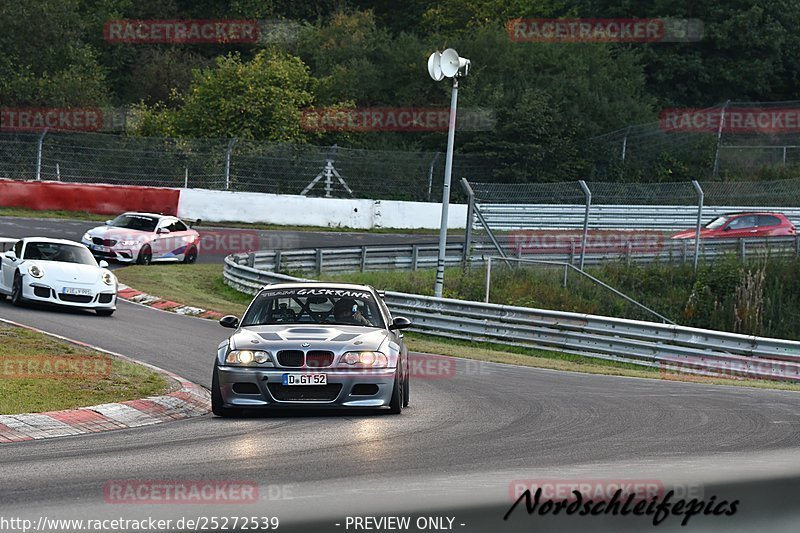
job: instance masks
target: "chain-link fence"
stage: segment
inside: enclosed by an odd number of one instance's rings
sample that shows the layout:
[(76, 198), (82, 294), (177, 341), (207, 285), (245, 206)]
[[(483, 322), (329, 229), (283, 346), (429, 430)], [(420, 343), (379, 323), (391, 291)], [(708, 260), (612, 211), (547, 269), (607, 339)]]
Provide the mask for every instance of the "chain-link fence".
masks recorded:
[(800, 101), (779, 102), (729, 102), (705, 109), (686, 109), (664, 110), (660, 121), (630, 126), (581, 141), (577, 145), (578, 156), (586, 165), (585, 179), (612, 181), (673, 181), (677, 179), (733, 179), (760, 175), (768, 177), (800, 165), (800, 125), (796, 120), (800, 111)]
[[(50, 180), (67, 182), (100, 183), (167, 187), (184, 187), (317, 196), (430, 201), (441, 201), (445, 157), (443, 153), (364, 150), (319, 146), (278, 144), (230, 139), (180, 139), (135, 137), (92, 133), (42, 132), (38, 133), (0, 133), (0, 178)], [(455, 154), (453, 175), (478, 179), (485, 175), (491, 160), (480, 156)], [(454, 191), (454, 200), (460, 200), (460, 191)]]

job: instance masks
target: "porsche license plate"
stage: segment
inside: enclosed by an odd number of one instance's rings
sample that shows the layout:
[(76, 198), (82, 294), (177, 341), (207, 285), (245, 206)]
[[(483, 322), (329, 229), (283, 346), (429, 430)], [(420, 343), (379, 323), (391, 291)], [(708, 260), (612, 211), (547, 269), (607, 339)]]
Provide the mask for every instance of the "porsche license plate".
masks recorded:
[(92, 294), (91, 289), (84, 288), (80, 288), (64, 287), (62, 291), (63, 294), (89, 296)]
[(288, 373), (282, 375), (282, 383), (284, 386), (303, 385), (327, 385), (327, 375), (325, 374)]

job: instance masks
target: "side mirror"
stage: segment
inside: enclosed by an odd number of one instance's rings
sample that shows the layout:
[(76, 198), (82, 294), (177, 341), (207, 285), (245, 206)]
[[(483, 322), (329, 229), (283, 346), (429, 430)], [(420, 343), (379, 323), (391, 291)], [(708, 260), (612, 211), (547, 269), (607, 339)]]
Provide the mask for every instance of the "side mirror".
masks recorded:
[(731, 226), (729, 225), (725, 227), (724, 226), (723, 231), (729, 231), (731, 228)]
[(106, 220), (104, 224), (107, 226), (110, 226), (112, 222), (112, 220)]
[(170, 232), (170, 230), (166, 228), (158, 228), (156, 232), (158, 234), (169, 234)]
[(107, 268), (109, 267), (109, 263), (105, 260), (101, 260), (98, 264), (100, 268)]
[(12, 261), (16, 261), (17, 258), (15, 253), (13, 250), (9, 250), (4, 253), (4, 256)]
[(237, 328), (239, 324), (239, 320), (236, 316), (232, 315), (226, 315), (219, 320), (220, 325), (227, 328)]
[(412, 322), (407, 318), (400, 316), (394, 318), (393, 323), (389, 326), (388, 330), (398, 330), (407, 328), (411, 326)]
[(189, 227), (192, 228), (196, 225), (200, 225), (202, 223), (202, 219), (197, 219), (194, 221), (190, 222)]

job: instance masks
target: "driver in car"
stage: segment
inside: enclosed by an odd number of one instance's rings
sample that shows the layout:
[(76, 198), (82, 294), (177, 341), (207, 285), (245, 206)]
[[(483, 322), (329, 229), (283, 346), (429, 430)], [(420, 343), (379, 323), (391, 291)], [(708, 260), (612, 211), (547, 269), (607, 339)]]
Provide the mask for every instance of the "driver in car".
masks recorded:
[(362, 314), (355, 300), (348, 298), (340, 298), (334, 305), (334, 312), (335, 322), (340, 323), (365, 326), (370, 326), (372, 325)]

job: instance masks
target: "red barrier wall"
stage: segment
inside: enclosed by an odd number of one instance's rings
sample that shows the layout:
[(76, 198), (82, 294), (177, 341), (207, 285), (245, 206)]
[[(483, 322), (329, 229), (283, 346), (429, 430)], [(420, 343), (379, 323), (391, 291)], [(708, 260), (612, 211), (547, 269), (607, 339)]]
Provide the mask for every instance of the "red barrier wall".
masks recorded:
[(38, 210), (57, 210), (82, 211), (99, 214), (118, 214), (125, 211), (141, 211), (177, 215), (177, 211), (180, 191), (176, 189), (131, 186), (93, 185), (39, 181), (21, 181), (0, 179), (0, 207), (20, 207)]

